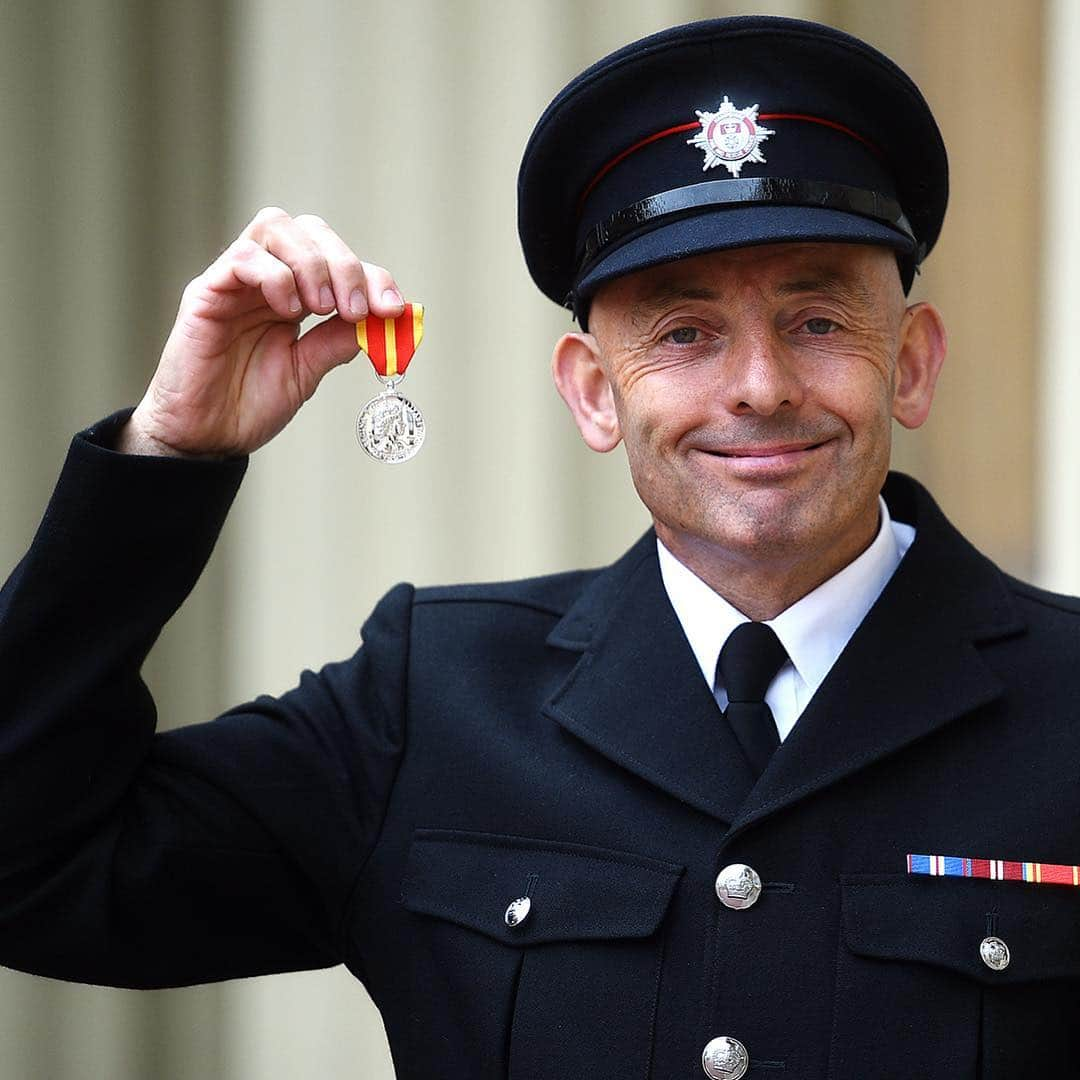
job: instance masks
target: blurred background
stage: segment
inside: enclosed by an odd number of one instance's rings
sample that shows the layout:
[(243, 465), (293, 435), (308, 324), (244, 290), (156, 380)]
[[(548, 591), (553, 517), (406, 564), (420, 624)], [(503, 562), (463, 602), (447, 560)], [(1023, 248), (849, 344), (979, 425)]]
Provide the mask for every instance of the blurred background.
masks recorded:
[[(392, 469), (367, 460), (352, 435), (356, 411), (379, 387), (365, 360), (335, 371), (284, 434), (256, 455), (208, 572), (153, 654), (146, 670), (166, 726), (204, 719), (253, 694), (287, 689), (301, 670), (354, 652), (362, 619), (388, 586), (520, 576), (612, 560), (648, 525), (619, 451), (604, 458), (587, 452), (549, 381), (549, 349), (569, 318), (538, 294), (526, 275), (515, 233), (515, 170), (532, 125), (555, 91), (592, 60), (634, 38), (687, 19), (755, 11), (815, 18), (855, 32), (891, 55), (919, 82), (937, 116), (952, 158), (952, 199), (942, 238), (915, 290), (943, 309), (952, 348), (929, 425), (913, 435), (898, 431), (895, 463), (928, 483), (949, 516), (1007, 570), (1060, 590), (1080, 591), (1080, 433), (1075, 298), (1080, 296), (1080, 206), (1071, 191), (1080, 159), (1080, 5), (1071, 0), (794, 0), (750, 6), (682, 0), (340, 0), (0, 1), (0, 577), (10, 571), (31, 539), (73, 432), (143, 394), (183, 289), (265, 203), (323, 215), (362, 256), (391, 268), (407, 294), (427, 304), (427, 335), (405, 389), (428, 417), (428, 445), (413, 463)], [(380, 1022), (361, 987), (341, 969), (152, 994), (72, 986), (0, 970), (0, 1080), (393, 1077)]]

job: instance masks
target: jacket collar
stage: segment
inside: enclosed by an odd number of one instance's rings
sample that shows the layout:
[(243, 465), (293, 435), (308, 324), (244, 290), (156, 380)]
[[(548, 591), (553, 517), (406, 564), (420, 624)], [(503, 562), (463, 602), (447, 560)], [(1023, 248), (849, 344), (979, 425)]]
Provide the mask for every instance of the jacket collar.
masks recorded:
[(1003, 688), (981, 659), (975, 644), (1023, 630), (1001, 573), (951, 526), (924, 488), (906, 476), (892, 473), (883, 492), (893, 517), (916, 526), (917, 537), (894, 575), (756, 784), (708, 689), (662, 585), (652, 529), (617, 562), (594, 577), (547, 638), (553, 646), (582, 652), (582, 658), (544, 709), (550, 717), (605, 756), (687, 804), (741, 829), (900, 749), (998, 697)]

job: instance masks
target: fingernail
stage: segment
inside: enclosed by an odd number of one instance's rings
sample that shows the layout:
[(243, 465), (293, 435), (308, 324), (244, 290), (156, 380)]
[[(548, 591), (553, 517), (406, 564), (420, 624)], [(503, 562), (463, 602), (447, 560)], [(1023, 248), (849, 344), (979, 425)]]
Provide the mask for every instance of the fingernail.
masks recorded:
[(350, 307), (353, 314), (358, 317), (362, 317), (366, 316), (368, 309), (365, 295), (362, 289), (358, 288), (353, 290), (350, 297)]
[(386, 289), (382, 295), (383, 303), (388, 306), (395, 307), (403, 307), (404, 303), (403, 299), (398, 291), (394, 289)]
[(289, 308), (292, 313), (298, 313), (303, 309), (299, 298), (297, 294), (293, 293), (290, 297), (289, 304)]
[(320, 307), (329, 308), (334, 305), (334, 297), (332, 289), (327, 284), (321, 287), (319, 295), (320, 303)]

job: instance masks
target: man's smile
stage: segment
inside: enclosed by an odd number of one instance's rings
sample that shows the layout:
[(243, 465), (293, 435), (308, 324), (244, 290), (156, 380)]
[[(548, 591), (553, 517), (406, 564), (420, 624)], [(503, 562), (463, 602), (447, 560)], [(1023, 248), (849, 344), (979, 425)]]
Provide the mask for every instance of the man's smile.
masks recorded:
[(774, 474), (790, 472), (805, 466), (818, 456), (817, 452), (834, 440), (828, 439), (817, 442), (794, 442), (770, 444), (757, 444), (710, 448), (698, 448), (700, 452), (711, 458), (723, 461), (725, 469), (738, 475), (761, 477)]

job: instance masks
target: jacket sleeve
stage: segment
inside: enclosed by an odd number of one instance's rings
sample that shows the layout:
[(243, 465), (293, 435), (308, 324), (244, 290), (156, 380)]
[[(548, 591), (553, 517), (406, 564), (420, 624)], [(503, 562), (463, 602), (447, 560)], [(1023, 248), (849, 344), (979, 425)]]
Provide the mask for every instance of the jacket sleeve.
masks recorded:
[(277, 700), (265, 696), (209, 722), (154, 734), (156, 712), (139, 670), (159, 631), (183, 601), (204, 566), (244, 472), (245, 461), (214, 463), (128, 456), (108, 450), (124, 412), (76, 437), (33, 545), (0, 593), (0, 964), (42, 975), (118, 986), (161, 987), (332, 965), (342, 961), (342, 924), (353, 887), (378, 834), (403, 745), (402, 708), (412, 589), (402, 584), (387, 594), (363, 627), (363, 645), (351, 659), (303, 675), (297, 687)]

